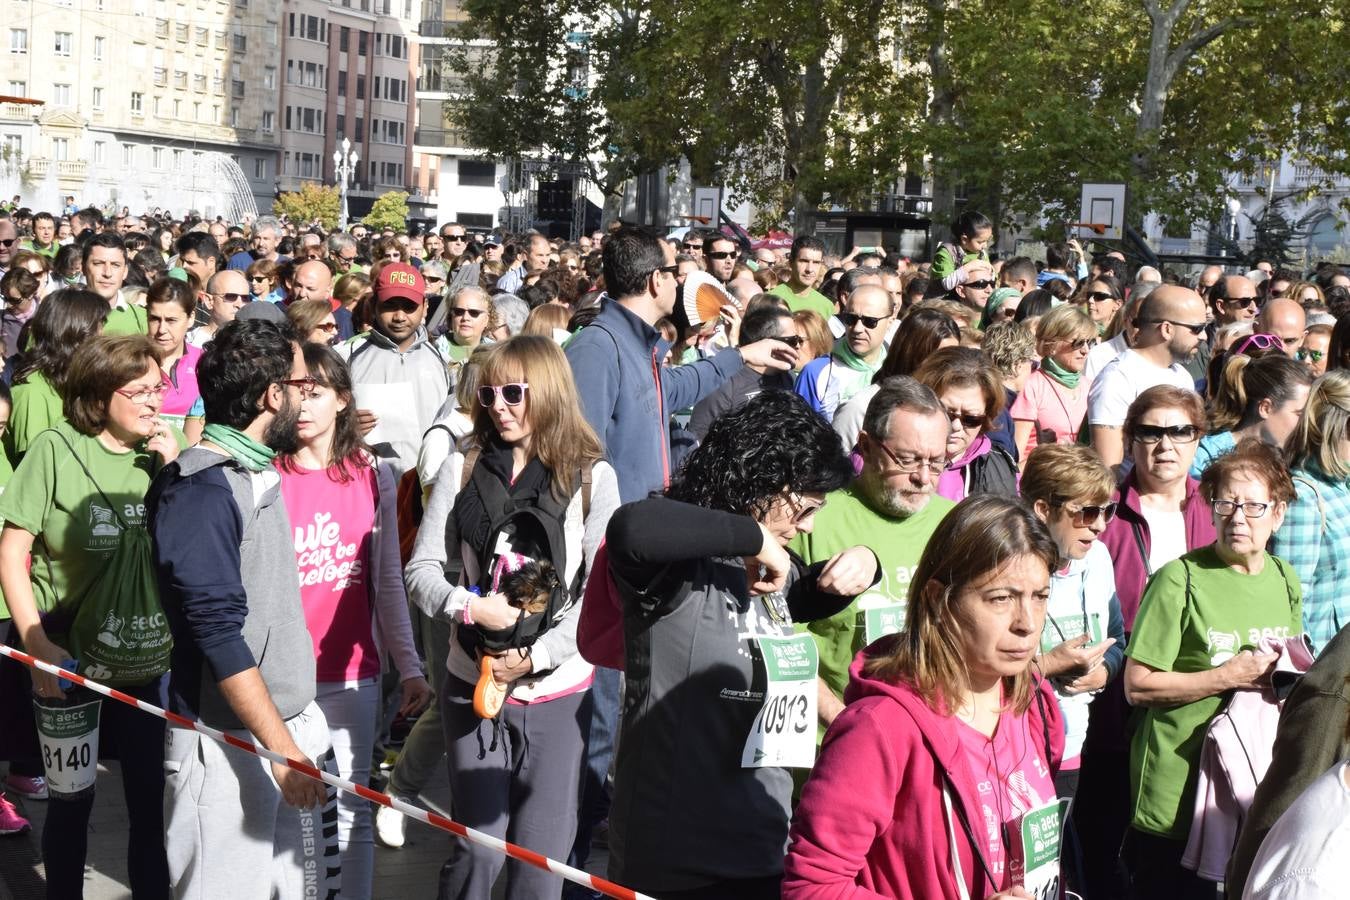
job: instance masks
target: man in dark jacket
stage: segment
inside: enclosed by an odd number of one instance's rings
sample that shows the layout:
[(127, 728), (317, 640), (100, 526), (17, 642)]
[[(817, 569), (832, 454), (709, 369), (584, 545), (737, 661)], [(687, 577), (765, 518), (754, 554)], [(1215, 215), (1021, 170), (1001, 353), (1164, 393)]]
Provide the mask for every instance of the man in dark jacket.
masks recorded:
[[(765, 390), (792, 390), (794, 381), (790, 373), (747, 363), (724, 384), (694, 406), (689, 429), (701, 442), (715, 418), (738, 407)], [(791, 313), (784, 307), (762, 307), (749, 313), (740, 325), (739, 344), (743, 346), (767, 339), (777, 340), (796, 349), (800, 346), (801, 340), (795, 333)]]

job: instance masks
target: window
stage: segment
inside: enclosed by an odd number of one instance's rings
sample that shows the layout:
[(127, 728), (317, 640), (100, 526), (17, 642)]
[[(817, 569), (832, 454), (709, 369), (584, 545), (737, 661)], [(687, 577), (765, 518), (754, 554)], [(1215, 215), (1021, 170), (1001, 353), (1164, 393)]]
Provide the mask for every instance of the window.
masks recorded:
[(358, 74), (356, 82), (356, 99), (360, 100), (365, 99), (365, 76)]
[(346, 73), (340, 70), (337, 82), (337, 93), (338, 97), (347, 97), (347, 84)]
[(490, 188), (495, 186), (496, 166), (494, 162), (488, 161), (461, 159), (458, 163), (458, 184), (467, 187), (486, 187)]
[(247, 48), (247, 42), (246, 35), (239, 33), (235, 33), (233, 36), (233, 51), (239, 53), (245, 53)]
[(348, 52), (349, 48), (349, 43), (350, 29), (343, 25), (340, 30), (340, 52)]
[(363, 56), (367, 55), (369, 33), (363, 31), (358, 33), (358, 55)]
[(232, 96), (236, 98), (243, 98), (245, 95), (245, 83), (241, 80), (232, 80)]
[(135, 115), (143, 115), (143, 93), (137, 92), (132, 92), (130, 104), (131, 112)]
[(176, 171), (183, 171), (184, 153), (182, 149), (176, 149), (172, 150), (173, 168)]
[(199, 102), (193, 102), (193, 121), (198, 122), (202, 121), (202, 104)]
[(159, 117), (162, 113), (162, 96), (157, 95), (152, 98), (152, 112), (154, 116)]
[(10, 28), (10, 52), (16, 54), (22, 54), (27, 53), (28, 47), (28, 29)]
[(92, 90), (92, 108), (95, 110), (102, 110), (104, 107), (104, 97), (103, 88), (95, 86)]
[(263, 81), (265, 89), (270, 90), (275, 89), (276, 85), (276, 68), (270, 66), (264, 68), (264, 74)]
[(346, 127), (346, 115), (341, 113), (337, 115), (337, 124), (336, 133), (339, 138), (345, 135)]
[(93, 163), (97, 165), (103, 165), (106, 161), (106, 143), (102, 141), (95, 141), (93, 144)]
[(53, 105), (58, 106), (71, 106), (71, 84), (66, 84), (58, 83), (53, 85)]
[(210, 29), (202, 26), (198, 26), (194, 28), (194, 39), (195, 43), (201, 46), (207, 46), (210, 41)]
[(152, 147), (152, 166), (156, 169), (163, 169), (163, 148), (159, 147)]
[(353, 140), (358, 144), (364, 141), (364, 120), (358, 117), (355, 120), (353, 132)]
[(267, 172), (268, 168), (266, 158), (256, 158), (254, 167), (255, 171), (254, 179), (261, 180), (265, 180), (268, 176)]
[(59, 161), (63, 161), (69, 159), (69, 141), (65, 138), (53, 138), (51, 143), (52, 153), (52, 159)]
[(17, 158), (22, 156), (23, 148), (23, 139), (21, 135), (13, 134), (5, 134), (3, 137), (3, 147), (5, 152), (13, 158)]
[(27, 95), (27, 85), (25, 81), (12, 80), (8, 82), (8, 93), (13, 96), (23, 97)]
[(189, 25), (186, 23), (177, 23), (175, 26), (175, 37), (177, 41), (187, 43), (189, 36)]
[(95, 62), (102, 62), (104, 59), (106, 40), (103, 36), (96, 36), (93, 40), (93, 49), (92, 47), (93, 58)]
[(125, 168), (130, 169), (134, 167), (135, 163), (135, 146), (130, 144), (122, 145), (122, 163)]
[(230, 126), (233, 127), (238, 128), (240, 124), (240, 110), (236, 107), (231, 107), (230, 112)]
[(173, 118), (178, 119), (182, 118), (182, 101), (178, 99), (174, 99), (172, 108), (173, 110)]
[(262, 114), (262, 131), (265, 133), (273, 133), (275, 126), (275, 113), (272, 111), (264, 111)]

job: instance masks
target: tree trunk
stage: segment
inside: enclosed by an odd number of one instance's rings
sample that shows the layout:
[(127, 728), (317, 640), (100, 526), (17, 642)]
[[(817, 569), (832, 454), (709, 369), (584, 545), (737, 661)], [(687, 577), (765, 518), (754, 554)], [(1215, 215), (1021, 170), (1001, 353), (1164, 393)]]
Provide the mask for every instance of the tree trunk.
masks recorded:
[[(932, 92), (927, 119), (930, 134), (935, 135), (954, 127), (954, 110), (955, 102), (945, 40), (946, 0), (928, 0), (930, 39), (927, 55)], [(940, 242), (947, 239), (951, 224), (955, 217), (955, 183), (945, 164), (940, 148), (943, 142), (941, 138), (929, 140), (933, 150), (929, 156), (932, 176), (932, 199), (930, 213), (929, 237), (930, 257)]]

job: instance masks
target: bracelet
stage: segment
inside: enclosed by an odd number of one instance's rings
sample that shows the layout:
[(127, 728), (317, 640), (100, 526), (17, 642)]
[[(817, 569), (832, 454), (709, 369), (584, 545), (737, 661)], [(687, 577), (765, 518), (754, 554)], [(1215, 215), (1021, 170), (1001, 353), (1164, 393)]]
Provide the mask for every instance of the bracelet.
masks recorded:
[(472, 600), (478, 595), (471, 595), (468, 601), (462, 609), (461, 617), (463, 625), (472, 626), (475, 624), (471, 611)]

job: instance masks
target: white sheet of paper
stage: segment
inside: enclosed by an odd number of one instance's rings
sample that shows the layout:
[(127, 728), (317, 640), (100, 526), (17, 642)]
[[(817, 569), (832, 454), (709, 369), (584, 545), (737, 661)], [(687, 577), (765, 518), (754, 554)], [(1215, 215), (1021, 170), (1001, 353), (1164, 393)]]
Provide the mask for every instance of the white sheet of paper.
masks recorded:
[(412, 412), (412, 385), (408, 382), (389, 383), (361, 383), (354, 385), (354, 393), (358, 410), (366, 410), (375, 414), (378, 419), (376, 426), (365, 438), (366, 443), (372, 446), (389, 441), (406, 429), (396, 427), (410, 419)]

